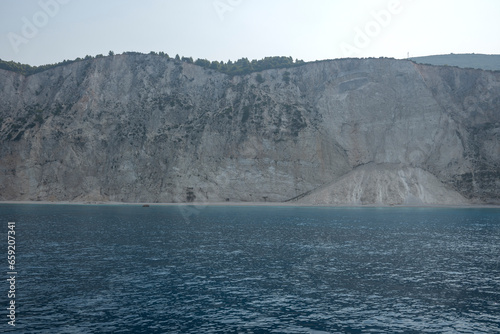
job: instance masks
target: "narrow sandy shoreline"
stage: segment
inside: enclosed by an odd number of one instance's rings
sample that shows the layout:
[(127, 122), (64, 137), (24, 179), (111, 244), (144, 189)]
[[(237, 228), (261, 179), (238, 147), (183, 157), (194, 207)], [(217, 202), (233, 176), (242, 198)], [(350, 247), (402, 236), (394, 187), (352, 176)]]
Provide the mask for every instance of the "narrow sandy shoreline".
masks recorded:
[(475, 204), (461, 205), (385, 205), (379, 205), (375, 204), (371, 205), (334, 204), (308, 204), (292, 202), (204, 202), (182, 203), (138, 203), (102, 201), (30, 201), (0, 201), (0, 204), (49, 205), (112, 205), (135, 206), (194, 206), (198, 207), (209, 206), (255, 206), (280, 207), (284, 206), (295, 207), (326, 207), (373, 208), (491, 208), (500, 209), (500, 205)]

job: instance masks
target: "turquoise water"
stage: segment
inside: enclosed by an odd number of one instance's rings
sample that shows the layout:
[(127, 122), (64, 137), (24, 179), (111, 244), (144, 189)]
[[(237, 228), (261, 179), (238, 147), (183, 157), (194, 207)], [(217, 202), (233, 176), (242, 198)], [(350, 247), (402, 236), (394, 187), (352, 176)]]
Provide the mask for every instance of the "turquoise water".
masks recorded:
[[(498, 333), (500, 326), (500, 209), (351, 208), (154, 206), (148, 208), (124, 206), (23, 205), (0, 205), (0, 220), (7, 236), (7, 221), (16, 221), (17, 280), (16, 285), (16, 333), (371, 333)], [(6, 309), (3, 305), (1, 332), (13, 331), (7, 324)], [(8, 286), (6, 282), (0, 301), (6, 306)], [(4, 276), (8, 270), (4, 260)]]

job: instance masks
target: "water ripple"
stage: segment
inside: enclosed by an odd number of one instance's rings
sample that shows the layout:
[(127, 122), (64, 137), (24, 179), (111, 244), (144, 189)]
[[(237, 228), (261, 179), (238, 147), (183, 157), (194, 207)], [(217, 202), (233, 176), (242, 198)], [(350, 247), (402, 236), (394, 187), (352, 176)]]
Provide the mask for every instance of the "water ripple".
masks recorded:
[(487, 333), (498, 332), (500, 322), (500, 210), (386, 209), (205, 207), (186, 224), (179, 209), (173, 207), (47, 206), (27, 207), (2, 205), (2, 218), (15, 213), (19, 234), (19, 295), (16, 302), (20, 305), (17, 333), (218, 333), (223, 332), (246, 333)]

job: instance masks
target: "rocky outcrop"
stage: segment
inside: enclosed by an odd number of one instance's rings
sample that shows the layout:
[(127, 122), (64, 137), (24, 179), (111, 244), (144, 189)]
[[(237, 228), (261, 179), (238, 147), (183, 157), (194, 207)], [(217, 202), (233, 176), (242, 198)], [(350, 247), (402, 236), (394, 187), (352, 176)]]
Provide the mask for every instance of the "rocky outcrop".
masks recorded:
[(233, 77), (191, 64), (150, 55), (120, 55), (72, 63), (28, 76), (0, 70), (0, 200), (73, 200), (151, 202), (285, 201), (295, 198), (316, 203), (361, 204), (379, 203), (394, 204), (423, 203), (427, 204), (500, 203), (500, 72), (420, 65), (404, 60), (380, 59), (350, 59), (315, 62), (292, 68), (271, 70)]

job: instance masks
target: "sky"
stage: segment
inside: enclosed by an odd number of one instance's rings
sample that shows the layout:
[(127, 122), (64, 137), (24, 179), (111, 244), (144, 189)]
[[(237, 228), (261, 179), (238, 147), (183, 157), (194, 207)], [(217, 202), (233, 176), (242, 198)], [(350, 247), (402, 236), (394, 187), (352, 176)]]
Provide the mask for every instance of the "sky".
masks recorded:
[(261, 59), (267, 56), (288, 56), (306, 61), (352, 57), (387, 57), (400, 58), (453, 53), (469, 53), (500, 54), (500, 0), (494, 0), (226, 0), (0, 0), (0, 59), (34, 65), (50, 64), (88, 55), (107, 54), (111, 50), (117, 54), (127, 51), (146, 53), (163, 51), (172, 57), (176, 55), (220, 61), (235, 60), (245, 57), (249, 59)]

